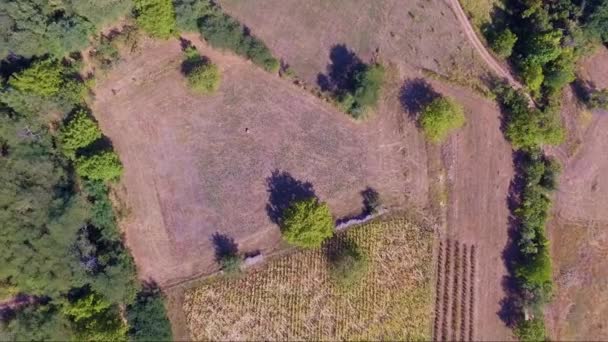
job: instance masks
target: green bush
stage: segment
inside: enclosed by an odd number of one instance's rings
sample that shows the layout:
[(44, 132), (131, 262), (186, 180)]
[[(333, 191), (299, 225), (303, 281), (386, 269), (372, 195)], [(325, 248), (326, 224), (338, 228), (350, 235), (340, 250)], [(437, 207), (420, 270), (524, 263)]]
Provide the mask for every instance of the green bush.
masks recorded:
[(491, 48), (500, 56), (504, 58), (509, 57), (512, 53), (513, 48), (517, 40), (517, 36), (507, 28), (496, 34), (493, 38), (491, 44)]
[(219, 87), (221, 79), (220, 72), (217, 66), (209, 61), (195, 66), (190, 70), (189, 70), (186, 77), (190, 88), (199, 93), (206, 94), (215, 92)]
[(122, 319), (119, 310), (117, 306), (105, 300), (95, 293), (91, 293), (71, 303), (68, 303), (63, 309), (63, 314), (70, 319), (78, 340), (91, 341), (127, 341), (127, 328)]
[(111, 181), (119, 178), (122, 173), (122, 169), (123, 169), (117, 154), (112, 151), (104, 151), (97, 154), (89, 156), (82, 156), (76, 159), (75, 169), (80, 176), (86, 178), (93, 180)]
[(534, 64), (530, 63), (525, 65), (522, 69), (522, 78), (525, 84), (530, 91), (534, 94), (538, 94), (543, 83), (544, 79), (543, 69), (540, 64)]
[(208, 0), (173, 0), (173, 3), (176, 16), (176, 22), (177, 28), (181, 31), (190, 32), (194, 32), (198, 31), (198, 20), (213, 10), (213, 4)]
[(235, 275), (241, 273), (241, 263), (242, 263), (241, 259), (238, 255), (234, 254), (228, 254), (221, 257), (219, 261), (221, 266), (222, 271), (229, 275)]
[(575, 70), (576, 66), (576, 58), (574, 54), (574, 50), (571, 48), (564, 48), (558, 58), (546, 65), (545, 72), (544, 85), (550, 89), (558, 91), (575, 80), (576, 78)]
[(547, 341), (547, 336), (546, 336), (544, 320), (542, 317), (536, 317), (530, 320), (521, 320), (517, 325), (514, 330), (516, 336), (518, 337), (520, 341), (530, 342)]
[(291, 244), (299, 247), (310, 248), (319, 248), (325, 240), (333, 236), (334, 230), (334, 223), (329, 208), (326, 203), (320, 203), (315, 197), (294, 202), (283, 212), (282, 233), (284, 239)]
[(29, 68), (28, 68), (16, 74), (11, 75), (8, 82), (8, 85), (21, 92), (30, 93), (44, 97), (49, 97), (55, 95), (60, 91), (63, 80), (61, 67), (56, 61), (49, 59), (33, 63)]
[(451, 99), (444, 97), (438, 97), (423, 108), (419, 121), (420, 124), (427, 138), (434, 143), (439, 143), (446, 139), (451, 132), (463, 126), (465, 122), (465, 118), (463, 108)]
[(96, 122), (92, 120), (86, 111), (81, 109), (77, 111), (61, 131), (60, 138), (61, 143), (66, 155), (72, 158), (75, 156), (75, 152), (79, 149), (87, 146), (102, 137), (102, 133)]
[(356, 118), (360, 118), (370, 109), (376, 106), (379, 96), (381, 88), (383, 84), (385, 71), (383, 66), (379, 64), (373, 64), (375, 65), (368, 66), (362, 71), (355, 75), (355, 90), (353, 94), (353, 103), (351, 107), (348, 111), (351, 114)]
[(330, 250), (329, 256), (330, 270), (330, 274), (333, 281), (339, 286), (345, 288), (350, 288), (357, 284), (365, 275), (368, 270), (368, 259), (359, 249), (357, 245), (353, 242), (348, 240), (344, 241), (338, 240), (335, 246), (329, 246), (335, 250)]
[(152, 37), (166, 39), (172, 36), (176, 30), (176, 26), (175, 15), (172, 2), (171, 0), (135, 0), (135, 13), (138, 26)]
[(220, 7), (212, 4), (203, 16), (198, 20), (199, 28), (204, 38), (211, 46), (222, 49), (227, 49), (247, 58), (267, 71), (274, 73), (278, 71), (280, 64), (278, 60), (272, 56), (272, 54), (266, 45), (260, 40), (250, 35), (238, 21), (223, 13)]
[(130, 327), (129, 336), (131, 341), (172, 341), (172, 336), (171, 325), (167, 317), (166, 310), (163, 301), (163, 297), (158, 289), (142, 291), (137, 297), (137, 301), (127, 307), (127, 319)]

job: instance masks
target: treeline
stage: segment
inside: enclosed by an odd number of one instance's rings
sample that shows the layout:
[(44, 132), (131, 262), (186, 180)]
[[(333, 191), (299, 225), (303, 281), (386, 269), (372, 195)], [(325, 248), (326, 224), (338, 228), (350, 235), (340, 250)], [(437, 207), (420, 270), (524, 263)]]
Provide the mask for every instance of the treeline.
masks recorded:
[(223, 12), (221, 7), (214, 2), (209, 0), (174, 0), (173, 2), (175, 9), (178, 29), (184, 31), (200, 31), (204, 39), (213, 47), (232, 51), (239, 55), (249, 59), (269, 72), (277, 72), (280, 65), (278, 60), (272, 56), (272, 54), (266, 45), (259, 39), (251, 35), (250, 31), (236, 20)]
[(505, 12), (498, 11), (491, 26), (486, 30), (487, 37), (495, 51), (499, 54), (510, 59), (519, 72), (526, 86), (542, 105), (554, 105), (559, 102), (560, 93), (563, 87), (575, 80), (576, 61), (595, 44), (608, 41), (608, 3), (601, 0), (585, 1), (561, 0), (548, 2), (540, 0), (510, 0), (505, 3)]
[(508, 261), (510, 271), (515, 280), (516, 292), (509, 294), (508, 303), (511, 317), (508, 318), (517, 336), (524, 341), (538, 341), (546, 339), (543, 311), (543, 307), (551, 298), (553, 287), (552, 268), (549, 244), (545, 227), (551, 205), (551, 192), (557, 188), (557, 178), (560, 171), (558, 162), (543, 155), (542, 146), (547, 144), (558, 143), (564, 138), (560, 123), (552, 122), (555, 118), (543, 111), (530, 106), (528, 99), (522, 91), (517, 91), (503, 84), (496, 89), (497, 97), (502, 105), (506, 123), (505, 134), (518, 152), (515, 161), (518, 172), (515, 183), (520, 184), (520, 188), (516, 190), (518, 206), (513, 210), (518, 229), (513, 243), (515, 252)]
[(0, 191), (0, 220), (2, 224), (0, 258), (0, 291), (5, 297), (19, 294), (31, 297), (30, 303), (4, 315), (0, 327), (0, 340), (116, 340), (139, 339), (170, 340), (171, 332), (160, 293), (151, 286), (143, 285), (138, 281), (133, 260), (123, 243), (109, 195), (111, 183), (120, 178), (122, 166), (108, 139), (104, 137), (86, 104), (91, 79), (84, 80), (80, 74), (82, 60), (78, 51), (88, 44), (89, 35), (101, 26), (129, 13), (133, 7), (132, 1), (47, 1), (21, 0), (0, 3), (0, 24), (8, 30), (1, 30), (0, 51), (2, 55), (0, 99), (0, 177), (3, 185)]

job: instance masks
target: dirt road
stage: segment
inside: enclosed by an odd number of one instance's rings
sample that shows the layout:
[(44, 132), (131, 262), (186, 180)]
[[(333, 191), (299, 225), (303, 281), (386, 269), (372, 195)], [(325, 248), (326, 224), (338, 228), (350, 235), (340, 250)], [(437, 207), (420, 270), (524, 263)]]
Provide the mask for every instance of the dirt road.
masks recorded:
[(494, 73), (508, 81), (510, 85), (516, 89), (519, 89), (523, 88), (522, 84), (515, 80), (513, 76), (499, 64), (487, 50), (485, 46), (477, 36), (458, 0), (447, 0), (451, 6), (457, 18), (460, 23), (465, 34), (475, 49), (483, 60)]

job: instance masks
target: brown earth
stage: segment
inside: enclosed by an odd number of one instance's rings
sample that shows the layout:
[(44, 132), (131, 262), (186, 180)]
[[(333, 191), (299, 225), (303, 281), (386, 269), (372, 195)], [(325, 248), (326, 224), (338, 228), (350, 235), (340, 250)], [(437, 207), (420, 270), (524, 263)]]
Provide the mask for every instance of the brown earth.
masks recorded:
[[(141, 277), (166, 285), (216, 270), (212, 235), (217, 232), (235, 240), (241, 252), (260, 250), (267, 253), (281, 246), (279, 229), (269, 218), (266, 209), (269, 198), (267, 179), (276, 171), (287, 172), (297, 181), (310, 181), (321, 200), (327, 201), (337, 218), (360, 213), (362, 203), (361, 191), (368, 187), (375, 188), (389, 207), (403, 207), (409, 197), (424, 206), (428, 187), (423, 139), (410, 122), (404, 121), (396, 93), (388, 91), (378, 114), (365, 123), (357, 124), (330, 106), (288, 82), (265, 72), (237, 57), (216, 52), (206, 47), (192, 36), (201, 53), (219, 65), (223, 76), (220, 90), (212, 96), (201, 96), (190, 93), (180, 72), (181, 54), (179, 41), (144, 42), (138, 54), (128, 56), (97, 85), (94, 111), (105, 134), (111, 139), (126, 169), (120, 185), (123, 199), (130, 213), (122, 224), (126, 231), (126, 240), (135, 258)], [(285, 179), (274, 178), (279, 191), (289, 191), (290, 184), (281, 184)]]
[[(608, 315), (608, 268), (606, 262), (608, 255), (608, 199), (606, 195), (608, 188), (608, 155), (606, 151), (608, 144), (608, 113), (603, 111), (586, 112), (569, 91), (567, 95), (564, 114), (570, 130), (570, 142), (552, 152), (563, 163), (563, 171), (560, 178), (560, 187), (556, 194), (553, 215), (549, 228), (554, 264), (554, 275), (557, 289), (553, 302), (548, 308), (546, 318), (552, 340), (579, 340), (583, 341), (608, 339), (608, 325), (605, 319)], [(601, 48), (592, 56), (584, 60), (580, 72), (581, 77), (599, 89), (608, 87), (608, 50)]]

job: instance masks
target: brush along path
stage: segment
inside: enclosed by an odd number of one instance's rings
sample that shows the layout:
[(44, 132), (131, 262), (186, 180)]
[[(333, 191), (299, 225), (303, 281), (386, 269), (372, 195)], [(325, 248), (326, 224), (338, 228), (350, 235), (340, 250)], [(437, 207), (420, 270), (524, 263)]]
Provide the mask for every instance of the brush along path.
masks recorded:
[(359, 283), (348, 289), (338, 288), (329, 277), (326, 253), (337, 245), (330, 243), (321, 250), (301, 251), (273, 261), (239, 278), (218, 278), (186, 293), (184, 307), (192, 338), (196, 340), (325, 340), (430, 340), (432, 300), (431, 274), (432, 270), (432, 233), (419, 229), (407, 221), (398, 219), (385, 222), (374, 222), (339, 234), (339, 239), (350, 239), (356, 242), (369, 259), (369, 270)]

